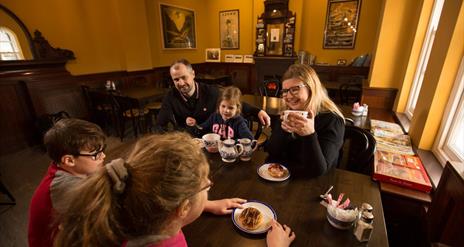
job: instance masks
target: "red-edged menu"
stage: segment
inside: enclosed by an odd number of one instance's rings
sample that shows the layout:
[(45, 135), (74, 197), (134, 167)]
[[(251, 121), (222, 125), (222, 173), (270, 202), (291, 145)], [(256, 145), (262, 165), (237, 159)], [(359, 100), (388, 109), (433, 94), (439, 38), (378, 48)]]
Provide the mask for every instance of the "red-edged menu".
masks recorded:
[(373, 179), (380, 181), (386, 182), (405, 187), (429, 193), (432, 187), (430, 180), (419, 157), (418, 156), (406, 155), (377, 150), (375, 154), (374, 167)]

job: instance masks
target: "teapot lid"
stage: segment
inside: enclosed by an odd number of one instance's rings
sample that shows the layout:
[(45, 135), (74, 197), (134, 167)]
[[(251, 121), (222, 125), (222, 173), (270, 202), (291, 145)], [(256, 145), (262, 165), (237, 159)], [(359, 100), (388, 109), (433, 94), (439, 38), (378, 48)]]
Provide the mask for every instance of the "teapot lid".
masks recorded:
[(235, 140), (230, 138), (227, 139), (222, 142), (225, 144), (230, 144), (231, 145), (235, 144)]

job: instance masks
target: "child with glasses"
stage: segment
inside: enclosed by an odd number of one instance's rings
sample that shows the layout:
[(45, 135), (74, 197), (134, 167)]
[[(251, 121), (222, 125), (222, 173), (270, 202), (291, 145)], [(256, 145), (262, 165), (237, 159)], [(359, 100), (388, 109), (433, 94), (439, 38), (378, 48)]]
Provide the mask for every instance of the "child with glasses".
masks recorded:
[(207, 133), (215, 133), (220, 135), (222, 139), (226, 139), (230, 138), (235, 140), (243, 138), (254, 139), (252, 133), (248, 127), (245, 119), (240, 115), (241, 111), (241, 92), (239, 88), (231, 86), (225, 88), (219, 98), (217, 112), (213, 113), (206, 121), (198, 125), (195, 118), (189, 116), (186, 120), (186, 125), (197, 128), (194, 132), (200, 136)]
[[(209, 164), (203, 152), (188, 134), (172, 132), (168, 134), (147, 136), (139, 140), (126, 161), (120, 159), (112, 161), (97, 173), (89, 177), (70, 194), (70, 206), (59, 221), (63, 224), (55, 242), (56, 246), (187, 246), (186, 240), (182, 231), (182, 227), (194, 221), (205, 211), (211, 212), (215, 214), (231, 214), (232, 208), (239, 207), (245, 200), (239, 198), (208, 201), (208, 191), (211, 187), (212, 183), (209, 177)], [(290, 228), (285, 228), (273, 222), (275, 226), (271, 232), (269, 237), (276, 246), (288, 246), (294, 238)]]
[(265, 149), (269, 154), (266, 162), (275, 162), (288, 165), (293, 174), (301, 174), (305, 176), (313, 177), (321, 175), (325, 173), (333, 167), (337, 165), (339, 152), (343, 144), (344, 132), (344, 117), (333, 101), (329, 98), (314, 69), (306, 65), (299, 64), (295, 64), (290, 66), (284, 74), (282, 80), (282, 85), (281, 96), (288, 110), (300, 111), (304, 111), (308, 113), (306, 118), (303, 114), (298, 114), (294, 112), (289, 113), (287, 117), (283, 117), (281, 121), (277, 121), (272, 128), (272, 134), (265, 147)]
[(29, 246), (52, 246), (54, 233), (57, 229), (55, 222), (56, 215), (64, 211), (66, 207), (63, 197), (66, 192), (85, 177), (94, 172), (99, 168), (103, 167), (105, 143), (106, 137), (102, 130), (98, 125), (82, 120), (69, 118), (58, 121), (52, 128), (48, 130), (44, 137), (44, 143), (47, 149), (48, 155), (52, 160), (47, 172), (37, 188), (32, 198), (29, 209), (29, 217), (28, 236)]

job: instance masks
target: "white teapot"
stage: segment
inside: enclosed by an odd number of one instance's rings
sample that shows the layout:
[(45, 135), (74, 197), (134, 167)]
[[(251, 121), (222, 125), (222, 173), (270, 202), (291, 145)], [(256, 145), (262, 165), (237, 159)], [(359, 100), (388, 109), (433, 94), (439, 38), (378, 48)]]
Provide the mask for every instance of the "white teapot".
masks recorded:
[(248, 138), (243, 138), (238, 140), (239, 142), (239, 143), (243, 145), (243, 152), (240, 158), (243, 161), (247, 161), (251, 160), (252, 154), (257, 148), (258, 147), (257, 142), (256, 140), (251, 140)]
[(219, 152), (221, 156), (223, 161), (226, 162), (230, 163), (235, 162), (236, 158), (240, 156), (243, 152), (243, 145), (239, 143), (235, 145), (235, 140), (231, 139), (226, 139), (226, 140), (218, 142), (219, 150)]

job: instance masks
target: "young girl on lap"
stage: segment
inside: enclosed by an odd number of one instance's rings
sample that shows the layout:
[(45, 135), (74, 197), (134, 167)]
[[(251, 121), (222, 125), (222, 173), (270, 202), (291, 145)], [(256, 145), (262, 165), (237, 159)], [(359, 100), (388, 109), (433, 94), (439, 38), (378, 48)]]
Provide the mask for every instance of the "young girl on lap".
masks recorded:
[(186, 120), (186, 124), (191, 127), (196, 126), (201, 134), (210, 133), (215, 133), (220, 135), (223, 140), (229, 138), (233, 139), (248, 138), (252, 141), (254, 139), (252, 133), (248, 127), (245, 119), (240, 115), (241, 111), (241, 104), (240, 100), (241, 94), (240, 89), (232, 86), (230, 87), (226, 87), (219, 99), (217, 112), (213, 113), (205, 122), (198, 125), (195, 118), (189, 116)]
[[(237, 198), (209, 201), (207, 193), (213, 183), (208, 179), (209, 171), (209, 166), (204, 154), (188, 134), (180, 133), (172, 133), (164, 135), (154, 135), (143, 138), (138, 141), (127, 161), (120, 159), (113, 161), (98, 173), (88, 178), (72, 193), (70, 206), (61, 221), (61, 230), (58, 234), (55, 244), (61, 246), (187, 246), (186, 241), (181, 229), (199, 217), (204, 210), (216, 214), (231, 214), (231, 208), (240, 207), (245, 200)], [(268, 235), (268, 242), (270, 246), (288, 246), (293, 240), (295, 236), (288, 227), (283, 227), (274, 221), (272, 228)]]

